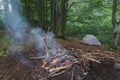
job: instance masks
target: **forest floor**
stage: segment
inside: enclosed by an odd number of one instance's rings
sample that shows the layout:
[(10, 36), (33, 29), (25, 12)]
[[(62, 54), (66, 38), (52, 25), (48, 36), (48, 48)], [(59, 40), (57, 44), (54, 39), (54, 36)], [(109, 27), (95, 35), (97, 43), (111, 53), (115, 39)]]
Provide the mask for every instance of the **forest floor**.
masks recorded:
[[(102, 47), (104, 46), (91, 46), (85, 45), (77, 38), (71, 38), (67, 40), (65, 40), (57, 39), (58, 42), (64, 46), (64, 47), (72, 52), (76, 52), (84, 54), (89, 54), (95, 57), (94, 58), (95, 60), (96, 58), (96, 62), (93, 62), (94, 60), (89, 61), (89, 67), (88, 74), (83, 78), (85, 79), (70, 79), (69, 76), (65, 75), (66, 74), (62, 75), (58, 75), (57, 77), (54, 77), (50, 79), (35, 79), (36, 75), (35, 70), (37, 69), (29, 67), (22, 64), (15, 58), (11, 56), (4, 58), (6, 57), (0, 57), (0, 80), (120, 80), (120, 69), (115, 68), (114, 65), (116, 63), (120, 63), (120, 52), (119, 52), (112, 50), (101, 50), (103, 49)], [(42, 71), (37, 73), (40, 74), (43, 76), (45, 76), (45, 74), (40, 73), (45, 70), (40, 69), (39, 71)], [(102, 63), (98, 63), (97, 61), (99, 61)], [(41, 63), (37, 63), (35, 64), (39, 64)], [(2, 46), (1, 44), (0, 46)]]

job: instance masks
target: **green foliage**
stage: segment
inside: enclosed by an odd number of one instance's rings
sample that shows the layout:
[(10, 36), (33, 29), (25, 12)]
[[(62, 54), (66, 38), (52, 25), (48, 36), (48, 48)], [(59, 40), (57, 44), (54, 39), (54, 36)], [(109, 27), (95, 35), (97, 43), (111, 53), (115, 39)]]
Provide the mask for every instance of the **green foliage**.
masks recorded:
[[(67, 17), (66, 31), (66, 35), (69, 36), (76, 36), (82, 38), (83, 38), (84, 35), (88, 34), (92, 34), (96, 36), (102, 43), (105, 43), (110, 44), (112, 40), (112, 32), (113, 32), (111, 20), (112, 14), (112, 0), (68, 0)], [(31, 18), (33, 25), (31, 26), (38, 26), (40, 22), (41, 19), (39, 18), (41, 17), (43, 18), (43, 22), (45, 25), (43, 26), (50, 26), (51, 24), (51, 4), (50, 0), (41, 1), (43, 0), (37, 1), (44, 3), (40, 6), (42, 6), (42, 15), (40, 15), (39, 8), (36, 6), (39, 5), (35, 2), (38, 0), (22, 0), (23, 14), (30, 18)], [(118, 9), (116, 16), (117, 16), (117, 20), (120, 20), (120, 5), (117, 6), (117, 11)], [(56, 7), (56, 12), (58, 8), (59, 10), (59, 3), (56, 3), (57, 9)], [(28, 44), (23, 44), (23, 48), (24, 46), (25, 48), (29, 46)], [(0, 22), (0, 28), (4, 28), (2, 26), (1, 20)], [(2, 18), (4, 16), (0, 15), (0, 21)], [(59, 22), (55, 24), (57, 25), (62, 24), (58, 21)], [(59, 18), (60, 14), (56, 13)], [(120, 1), (118, 0), (118, 4), (119, 4), (120, 4)], [(57, 0), (58, 2), (60, 1), (58, 0)], [(1, 48), (2, 50), (4, 49), (2, 48)], [(28, 13), (29, 15), (26, 14)], [(119, 43), (120, 45), (120, 40)], [(51, 28), (50, 30), (52, 30)]]
[[(82, 38), (87, 34), (91, 34), (95, 35), (99, 39), (101, 43), (106, 44), (111, 44), (112, 39), (112, 35), (113, 31), (111, 20), (112, 14), (112, 0), (83, 0), (79, 3), (77, 3), (73, 5), (69, 11), (71, 12), (69, 13), (68, 14), (68, 20), (66, 30), (66, 34), (72, 36), (70, 35), (76, 36)], [(117, 14), (118, 21), (120, 18), (120, 14), (119, 16), (120, 11), (118, 11)], [(79, 2), (79, 0), (74, 0), (77, 1)], [(119, 6), (118, 7), (119, 9)], [(120, 42), (119, 43), (120, 45)]]
[(2, 36), (1, 38), (0, 36), (0, 56), (7, 56), (8, 54), (7, 55), (7, 50), (9, 43), (9, 41), (7, 37), (6, 36)]

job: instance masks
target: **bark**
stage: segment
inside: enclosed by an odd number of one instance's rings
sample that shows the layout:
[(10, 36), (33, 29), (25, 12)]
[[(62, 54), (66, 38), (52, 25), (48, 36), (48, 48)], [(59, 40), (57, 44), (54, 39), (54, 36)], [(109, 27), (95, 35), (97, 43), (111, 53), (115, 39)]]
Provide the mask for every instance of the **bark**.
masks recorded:
[(33, 19), (32, 8), (31, 9), (32, 5), (31, 7), (32, 3), (31, 5), (31, 0), (26, 0), (26, 15), (28, 19), (30, 27), (31, 26), (33, 26)]
[(55, 34), (56, 32), (57, 23), (56, 14), (56, 0), (51, 0), (51, 29)]
[(118, 24), (119, 26), (119, 22), (117, 25), (116, 15), (117, 9), (117, 0), (113, 0), (113, 4), (112, 13), (112, 23), (114, 32), (113, 33), (113, 43), (112, 44), (114, 48), (117, 48), (118, 44), (119, 31), (117, 29), (116, 31), (117, 27), (119, 27)]
[(67, 12), (67, 8), (68, 0), (51, 0), (51, 28), (54, 33), (59, 37), (64, 38), (65, 36), (65, 28), (66, 24)]
[(113, 29), (115, 27), (117, 22), (116, 19), (117, 6), (117, 0), (113, 0), (113, 4), (112, 13), (112, 21)]
[(44, 11), (44, 30), (47, 31), (48, 29), (47, 23), (48, 25), (47, 20), (47, 0), (45, 0), (44, 4), (45, 2), (44, 8), (45, 6)]
[(43, 28), (44, 24), (43, 26), (43, 11), (44, 7), (43, 9), (43, 4), (42, 0), (36, 0), (36, 3), (38, 15), (38, 25)]
[(68, 0), (61, 0), (61, 4), (60, 9), (61, 7), (60, 12), (60, 24), (59, 28), (58, 35), (59, 36), (62, 38), (66, 37), (65, 36), (65, 29), (67, 16), (67, 6)]
[(48, 5), (47, 0), (36, 0), (36, 5), (38, 16), (38, 25), (43, 29), (46, 31), (48, 26), (47, 19), (48, 19), (47, 14), (48, 13), (47, 9), (48, 11), (47, 6)]
[(45, 2), (44, 9), (44, 30), (47, 31), (48, 31), (49, 22), (48, 19), (48, 13), (49, 11), (48, 6), (49, 2), (50, 1), (46, 0), (45, 0), (44, 4)]

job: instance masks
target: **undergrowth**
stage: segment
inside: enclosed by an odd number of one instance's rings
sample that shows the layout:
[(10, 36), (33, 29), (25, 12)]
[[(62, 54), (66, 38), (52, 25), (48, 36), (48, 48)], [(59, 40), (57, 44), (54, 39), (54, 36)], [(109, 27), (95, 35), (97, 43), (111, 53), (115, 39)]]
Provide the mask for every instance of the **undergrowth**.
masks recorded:
[[(107, 25), (108, 26), (98, 26), (100, 27), (96, 26), (88, 26), (80, 27), (76, 26), (78, 27), (72, 26), (67, 26), (67, 27), (66, 31), (67, 29), (66, 34), (68, 36), (73, 36), (78, 38), (83, 39), (83, 38), (86, 34), (90, 34), (96, 36), (103, 46), (103, 50), (114, 49), (112, 45), (113, 30), (112, 27)], [(118, 46), (120, 46), (120, 38), (119, 36), (118, 42)]]
[(1, 36), (0, 39), (0, 56), (4, 56), (4, 57), (8, 56), (7, 50), (9, 45), (9, 40), (7, 36)]

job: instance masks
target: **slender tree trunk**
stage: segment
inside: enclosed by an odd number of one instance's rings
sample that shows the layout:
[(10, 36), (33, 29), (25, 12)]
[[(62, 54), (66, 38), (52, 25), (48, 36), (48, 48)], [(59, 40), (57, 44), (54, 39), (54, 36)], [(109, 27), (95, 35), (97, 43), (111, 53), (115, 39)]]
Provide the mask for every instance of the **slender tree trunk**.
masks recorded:
[(47, 20), (48, 16), (47, 11), (48, 13), (47, 9), (48, 11), (47, 6), (47, 0), (45, 0), (45, 4), (44, 8), (45, 6), (44, 10), (45, 8), (44, 13), (45, 11), (44, 16), (44, 21), (45, 19), (44, 26), (44, 30), (47, 31), (48, 29), (48, 25)]
[(43, 10), (44, 14), (44, 26), (43, 28), (46, 32), (48, 29), (48, 24), (49, 26), (48, 19), (48, 2), (50, 1), (46, 0), (44, 2), (45, 6), (44, 4), (44, 12)]
[(36, 0), (36, 3), (38, 15), (38, 25), (41, 27), (43, 27), (43, 12), (42, 8), (43, 10), (43, 5), (41, 0)]
[(115, 27), (117, 22), (116, 19), (117, 6), (117, 0), (113, 0), (113, 4), (112, 13), (112, 21), (113, 29)]
[(56, 25), (57, 27), (56, 22), (57, 22), (56, 17), (56, 1), (55, 0), (51, 0), (51, 29), (55, 34), (56, 30)]
[[(9, 5), (8, 0), (3, 0), (4, 8), (5, 20), (5, 21), (9, 20), (6, 18), (8, 18), (9, 12)], [(5, 22), (3, 23), (7, 25), (6, 28), (6, 30), (9, 31), (8, 29), (9, 25), (7, 22)]]
[(48, 26), (47, 23), (48, 25), (47, 21), (47, 17), (48, 19), (47, 14), (48, 12), (46, 11), (48, 10), (47, 7), (47, 0), (36, 0), (36, 4), (38, 16), (38, 25), (43, 29), (46, 31)]
[(33, 26), (33, 19), (32, 10), (31, 6), (32, 8), (31, 4), (31, 0), (26, 0), (26, 4), (25, 2), (26, 6), (26, 15), (28, 19), (30, 27), (31, 26)]
[(8, 0), (3, 0), (4, 7), (4, 11), (6, 18), (8, 16), (9, 12), (9, 5)]
[(117, 0), (113, 0), (113, 4), (112, 13), (112, 23), (114, 32), (113, 33), (113, 43), (112, 44), (114, 48), (117, 48), (118, 40), (118, 34), (117, 30), (114, 29), (117, 29), (118, 26), (117, 25), (116, 15), (117, 9)]

